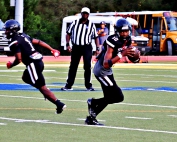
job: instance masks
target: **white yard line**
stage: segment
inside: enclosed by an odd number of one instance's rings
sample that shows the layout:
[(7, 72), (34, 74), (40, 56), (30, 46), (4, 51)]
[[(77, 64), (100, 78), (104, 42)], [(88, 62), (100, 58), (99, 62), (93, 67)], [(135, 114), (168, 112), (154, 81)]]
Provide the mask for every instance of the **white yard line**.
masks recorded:
[(165, 108), (177, 109), (177, 106), (166, 106), (158, 105), (144, 104), (139, 104), (125, 103), (119, 103), (117, 104), (126, 105), (135, 106), (139, 106), (152, 107)]
[[(77, 118), (77, 120), (85, 121), (85, 118)], [(106, 120), (102, 120), (98, 119), (97, 120), (102, 122), (106, 122)]]
[(34, 120), (22, 119), (12, 118), (0, 117), (1, 120), (5, 120), (19, 122), (23, 123), (25, 122), (27, 123), (32, 122), (44, 124), (49, 124), (60, 125), (73, 126), (88, 127), (99, 128), (112, 129), (123, 130), (136, 131), (145, 132), (160, 133), (169, 134), (173, 134), (177, 135), (177, 132), (173, 131), (165, 131), (159, 130), (145, 129), (135, 128), (121, 127), (105, 126), (88, 125), (81, 124), (71, 123), (55, 122), (54, 122), (47, 120)]
[[(4, 95), (0, 95), (0, 97), (5, 97), (9, 98), (7, 97), (12, 98), (16, 98), (29, 99), (43, 99), (45, 98), (35, 97), (30, 97), (22, 96), (18, 96)], [(73, 102), (82, 102), (86, 103), (86, 99), (85, 101), (79, 100), (73, 100), (63, 99), (59, 99), (62, 100)]]
[[(144, 83), (164, 83), (173, 84), (177, 84), (177, 80), (176, 82), (170, 81), (147, 81), (143, 80), (145, 81), (139, 80), (125, 80), (121, 79), (123, 80), (119, 79), (119, 82), (136, 82), (141, 83), (139, 82)], [(66, 78), (56, 77), (44, 77), (47, 79), (65, 79), (66, 81)], [(4, 75), (0, 75), (0, 76), (9, 77), (15, 77), (13, 78), (22, 77), (20, 76), (12, 76)], [(75, 78), (78, 80), (82, 80), (85, 78)], [(96, 80), (94, 77), (92, 80)], [(15, 84), (13, 83), (7, 83), (10, 84)], [(100, 87), (95, 87), (98, 88), (102, 88)], [(2, 83), (0, 83), (0, 84), (4, 84)], [(121, 77), (116, 77), (119, 78)], [(54, 85), (57, 86), (59, 85)], [(122, 88), (124, 88), (123, 86)]]
[[(166, 108), (173, 109), (177, 109), (177, 106), (167, 106), (159, 105), (145, 104), (140, 104), (126, 103), (117, 103), (117, 105), (123, 105), (134, 106), (138, 106), (151, 107)], [(30, 99), (45, 99), (43, 98), (37, 97), (33, 97), (19, 96), (5, 95), (0, 95), (0, 97), (15, 98)], [(74, 102), (81, 102), (86, 103), (86, 100), (75, 100), (63, 99), (59, 99), (63, 101)]]
[(171, 83), (169, 84), (173, 83), (171, 84), (176, 84), (177, 82), (167, 81), (151, 81), (153, 80), (149, 81), (137, 80), (119, 80), (120, 83), (121, 81), (124, 82), (136, 82), (141, 83), (139, 82), (144, 83), (152, 82), (155, 83)]
[(147, 120), (150, 120), (154, 118), (147, 118), (141, 117), (137, 117), (125, 116), (125, 118), (132, 119)]
[(177, 115), (169, 115), (167, 116), (173, 117), (177, 117)]
[(5, 123), (0, 123), (0, 125), (8, 125)]
[(131, 76), (129, 75), (134, 76), (141, 76), (150, 77), (154, 77), (158, 76), (159, 77), (167, 77), (168, 78), (169, 77), (173, 77), (171, 78), (177, 77), (177, 76), (173, 75), (164, 75), (166, 74), (160, 75), (146, 74), (120, 74), (119, 72), (119, 76)]

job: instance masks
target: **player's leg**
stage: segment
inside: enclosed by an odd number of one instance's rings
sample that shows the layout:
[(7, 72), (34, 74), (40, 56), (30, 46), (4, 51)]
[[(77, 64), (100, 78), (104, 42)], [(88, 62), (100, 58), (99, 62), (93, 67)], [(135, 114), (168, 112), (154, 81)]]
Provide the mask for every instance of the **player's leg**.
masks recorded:
[[(96, 118), (97, 116), (108, 104), (105, 99), (104, 96), (103, 98), (95, 99), (96, 98), (89, 99), (87, 100), (88, 108), (89, 116), (86, 117), (85, 123), (88, 125), (104, 125), (100, 123), (99, 123)], [(102, 90), (104, 86), (101, 84), (102, 88)], [(99, 82), (98, 77), (96, 77), (96, 78)]]
[(114, 79), (113, 75), (110, 75), (108, 76), (97, 77), (96, 75), (96, 79), (100, 82), (103, 92), (104, 96), (105, 97), (97, 99), (91, 98), (93, 99), (88, 99), (87, 104), (88, 102), (88, 107), (89, 113), (92, 118), (96, 118), (96, 117), (99, 113), (103, 111), (108, 104), (116, 103), (120, 102), (124, 100), (124, 98), (123, 94), (121, 90), (117, 85)]
[[(114, 78), (113, 73), (112, 75), (108, 75), (107, 77), (107, 81), (109, 82), (113, 82), (112, 83), (111, 87), (110, 85), (109, 88), (103, 88), (105, 89), (104, 92), (105, 92), (104, 96), (107, 101), (108, 104), (118, 103), (123, 101), (124, 100), (124, 96), (122, 91), (121, 89), (117, 84)], [(113, 93), (110, 93), (110, 91), (111, 89)]]
[(44, 98), (48, 99), (50, 102), (54, 103), (57, 107), (57, 113), (61, 113), (64, 107), (66, 107), (66, 105), (58, 100), (54, 94), (47, 88), (45, 84), (45, 80), (43, 75), (42, 72), (44, 68), (44, 65), (42, 61), (36, 61), (27, 66), (27, 68), (24, 72), (23, 77), (22, 76), (23, 81), (35, 87), (35, 88), (39, 89), (39, 91), (43, 94)]
[(22, 80), (27, 84), (29, 84), (34, 87), (35, 87), (31, 80), (29, 73), (27, 69), (25, 69), (22, 76)]
[(45, 97), (47, 99), (51, 102), (57, 106), (56, 113), (58, 114), (62, 112), (65, 107), (66, 109), (66, 105), (56, 98), (56, 97), (53, 92), (51, 92), (45, 85), (43, 86), (38, 88), (40, 91)]

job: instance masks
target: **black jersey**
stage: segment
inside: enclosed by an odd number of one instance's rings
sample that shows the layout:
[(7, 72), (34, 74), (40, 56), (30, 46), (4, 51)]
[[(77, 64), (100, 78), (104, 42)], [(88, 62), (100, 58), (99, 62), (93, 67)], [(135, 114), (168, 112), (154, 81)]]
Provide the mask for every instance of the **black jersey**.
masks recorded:
[(32, 43), (32, 38), (28, 35), (27, 35), (24, 33), (17, 33), (19, 34), (15, 34), (12, 38), (9, 44), (10, 49), (13, 54), (15, 54), (21, 52), (22, 60), (22, 62), (26, 65), (28, 65), (36, 59), (36, 60), (40, 60), (42, 59), (42, 55), (36, 52), (36, 51)]
[(131, 44), (131, 38), (130, 36), (125, 40), (120, 39), (118, 35), (116, 34), (112, 35), (110, 35), (105, 42), (104, 42), (102, 51), (99, 55), (98, 60), (95, 65), (93, 71), (96, 76), (112, 75), (110, 74), (112, 74), (112, 70), (111, 68), (107, 69), (106, 70), (103, 66), (104, 57), (107, 50), (107, 45), (108, 45), (112, 48), (113, 48), (112, 58), (116, 57), (119, 51), (120, 53), (124, 47), (125, 48), (126, 48), (130, 46)]
[(131, 38), (130, 36), (125, 39), (127, 40), (124, 40), (120, 39), (118, 35), (116, 34), (112, 35), (110, 35), (104, 43), (103, 47), (104, 46), (105, 53), (107, 50), (107, 45), (108, 45), (113, 48), (113, 52), (112, 57), (113, 58), (117, 56), (118, 52), (121, 52), (123, 47), (124, 48), (125, 48), (131, 45)]

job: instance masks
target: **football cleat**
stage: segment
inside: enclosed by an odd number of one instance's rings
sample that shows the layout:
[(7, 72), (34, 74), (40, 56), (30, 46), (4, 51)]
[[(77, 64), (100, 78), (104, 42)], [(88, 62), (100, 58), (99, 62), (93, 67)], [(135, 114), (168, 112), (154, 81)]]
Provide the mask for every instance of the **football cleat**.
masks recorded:
[(62, 113), (62, 112), (66, 107), (66, 105), (64, 103), (60, 102), (60, 106), (59, 104), (56, 109), (56, 114), (58, 114)]
[(85, 124), (90, 125), (98, 125), (102, 126), (105, 125), (100, 123), (95, 119), (97, 118), (92, 118), (91, 116), (87, 116), (85, 122)]

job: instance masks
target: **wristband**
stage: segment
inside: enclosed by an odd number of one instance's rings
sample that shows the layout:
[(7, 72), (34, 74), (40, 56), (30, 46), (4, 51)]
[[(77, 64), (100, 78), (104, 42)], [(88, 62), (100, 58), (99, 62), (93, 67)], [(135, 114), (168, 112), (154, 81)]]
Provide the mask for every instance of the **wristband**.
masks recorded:
[(98, 47), (96, 47), (96, 51), (100, 51), (100, 48)]
[(122, 58), (122, 54), (120, 52), (116, 55), (121, 59)]
[(69, 43), (66, 43), (66, 46), (69, 46)]
[(112, 67), (113, 64), (111, 59), (107, 61), (109, 62), (108, 63), (109, 67)]

